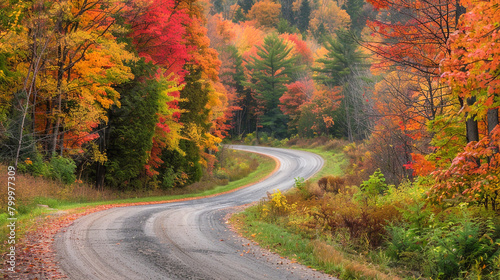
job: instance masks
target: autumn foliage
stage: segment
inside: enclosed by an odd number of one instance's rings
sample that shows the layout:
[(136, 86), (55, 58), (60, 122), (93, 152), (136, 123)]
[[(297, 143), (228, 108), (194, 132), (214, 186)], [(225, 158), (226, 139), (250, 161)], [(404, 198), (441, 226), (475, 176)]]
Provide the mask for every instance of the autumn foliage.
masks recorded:
[[(214, 162), (212, 153), (225, 135), (228, 103), (225, 89), (219, 83), (219, 61), (217, 52), (210, 47), (202, 5), (196, 1), (143, 0), (129, 1), (96, 0), (92, 1), (40, 1), (27, 3), (15, 1), (4, 8), (9, 12), (3, 14), (0, 41), (2, 68), (0, 77), (12, 90), (2, 91), (2, 99), (8, 102), (2, 105), (2, 123), (6, 133), (1, 142), (7, 149), (4, 158), (15, 158), (15, 164), (27, 158), (40, 158), (47, 161), (55, 154), (68, 157), (77, 163), (79, 176), (94, 178), (97, 186), (109, 185), (124, 188), (138, 188), (146, 186), (162, 186), (162, 180), (170, 176), (189, 178), (188, 171), (165, 165), (162, 155), (167, 151), (184, 155), (195, 154), (185, 166)], [(185, 81), (195, 70), (201, 74), (195, 77), (204, 85), (205, 103), (201, 105), (207, 116), (195, 123), (190, 120), (181, 121), (182, 116), (188, 113), (183, 104), (197, 100), (182, 97), (187, 89)], [(182, 141), (190, 141), (195, 149), (188, 150)], [(134, 146), (142, 147), (135, 151)]]

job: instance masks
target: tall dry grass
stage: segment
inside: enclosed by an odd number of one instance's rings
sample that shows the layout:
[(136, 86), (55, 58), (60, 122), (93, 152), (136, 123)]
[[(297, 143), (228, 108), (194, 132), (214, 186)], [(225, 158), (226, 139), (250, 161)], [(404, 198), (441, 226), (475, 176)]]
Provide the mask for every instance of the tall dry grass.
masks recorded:
[(343, 253), (332, 246), (322, 241), (316, 240), (311, 242), (311, 247), (312, 245), (315, 258), (317, 258), (319, 262), (331, 266), (336, 267), (339, 271), (341, 275), (341, 278), (358, 279), (368, 279), (391, 280), (397, 280), (402, 279), (395, 275), (388, 275), (376, 269), (373, 265), (346, 258)]

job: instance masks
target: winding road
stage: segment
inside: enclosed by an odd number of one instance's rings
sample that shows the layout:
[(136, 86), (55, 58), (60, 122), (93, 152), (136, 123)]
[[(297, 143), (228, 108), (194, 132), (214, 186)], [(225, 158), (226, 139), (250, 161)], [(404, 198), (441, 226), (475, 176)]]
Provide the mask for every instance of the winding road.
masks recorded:
[(256, 201), (266, 196), (266, 192), (278, 189), (285, 190), (293, 186), (295, 177), (308, 178), (321, 169), (324, 161), (317, 155), (302, 151), (262, 147), (242, 146), (230, 146), (234, 149), (260, 153), (274, 157), (281, 163), (279, 169), (264, 181), (228, 194), (188, 201), (114, 208), (88, 215), (76, 220), (71, 226), (56, 236), (55, 243), (57, 259), (60, 267), (70, 279), (121, 279), (226, 279), (230, 280), (255, 279), (329, 279), (329, 276), (283, 260), (254, 245), (248, 245), (249, 241), (244, 239), (228, 229), (226, 217), (235, 207)]

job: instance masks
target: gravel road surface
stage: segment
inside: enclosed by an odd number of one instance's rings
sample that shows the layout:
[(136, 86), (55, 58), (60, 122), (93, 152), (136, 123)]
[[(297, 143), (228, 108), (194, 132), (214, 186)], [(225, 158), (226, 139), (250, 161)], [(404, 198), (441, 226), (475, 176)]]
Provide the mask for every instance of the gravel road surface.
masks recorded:
[(258, 247), (228, 229), (226, 217), (235, 207), (257, 201), (266, 196), (267, 191), (271, 192), (276, 189), (285, 190), (293, 186), (295, 177), (308, 178), (321, 169), (324, 161), (317, 155), (303, 151), (249, 146), (230, 146), (234, 149), (260, 153), (272, 156), (280, 161), (280, 168), (265, 180), (252, 186), (228, 194), (195, 200), (162, 204), (113, 208), (82, 217), (56, 236), (55, 243), (57, 259), (60, 267), (70, 279), (108, 279), (225, 279), (232, 280), (255, 279), (335, 279), (321, 273), (289, 261)]

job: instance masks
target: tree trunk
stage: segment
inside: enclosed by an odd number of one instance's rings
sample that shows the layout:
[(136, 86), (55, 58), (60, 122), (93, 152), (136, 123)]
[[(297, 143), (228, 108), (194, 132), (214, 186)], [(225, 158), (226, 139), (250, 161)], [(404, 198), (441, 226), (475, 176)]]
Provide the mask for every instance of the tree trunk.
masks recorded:
[(499, 119), (498, 108), (494, 109), (489, 109), (487, 114), (488, 126), (488, 131), (491, 135), (492, 130), (499, 124)]
[(257, 145), (261, 144), (260, 143), (259, 134), (259, 121), (257, 117), (256, 126), (256, 130), (255, 130)]
[(52, 135), (51, 152), (49, 156), (51, 156), (56, 153), (57, 149), (57, 145), (59, 132), (61, 121), (60, 115), (62, 106), (62, 97), (60, 93), (57, 98), (57, 110), (54, 111), (57, 115), (55, 123), (53, 128)]
[[(469, 117), (467, 112), (466, 117), (466, 122), (467, 138), (467, 142), (469, 143), (473, 141), (479, 141), (479, 131), (478, 124), (477, 120), (475, 120), (476, 115), (473, 115)], [(472, 106), (476, 101), (476, 97), (472, 97), (467, 99), (467, 104), (468, 106)]]

